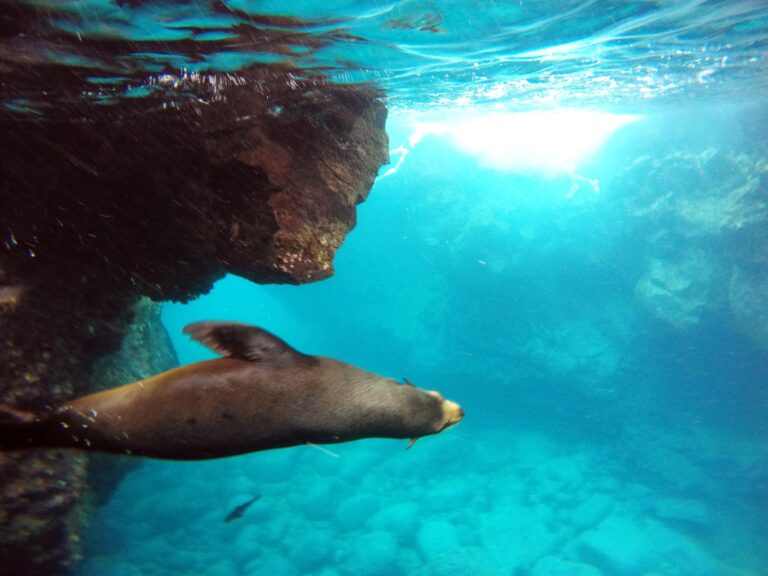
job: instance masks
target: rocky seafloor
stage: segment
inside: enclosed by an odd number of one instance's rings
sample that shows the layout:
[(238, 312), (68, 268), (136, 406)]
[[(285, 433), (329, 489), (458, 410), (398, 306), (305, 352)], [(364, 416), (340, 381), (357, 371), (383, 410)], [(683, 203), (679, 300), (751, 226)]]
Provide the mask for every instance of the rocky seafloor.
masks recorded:
[[(751, 535), (761, 510), (732, 507), (723, 484), (705, 477), (708, 455), (690, 456), (683, 447), (660, 444), (643, 454), (655, 472), (638, 474), (622, 465), (623, 455), (586, 444), (573, 444), (544, 434), (464, 429), (439, 438), (422, 440), (409, 452), (394, 442), (333, 447), (337, 458), (309, 447), (209, 463), (191, 465), (150, 462), (129, 476), (108, 505), (97, 512), (98, 533), (90, 535), (82, 576), (167, 576), (197, 572), (215, 576), (322, 576), (389, 575), (448, 576), (471, 575), (592, 576), (629, 575), (702, 576), (757, 574), (761, 550)], [(225, 524), (227, 512), (256, 494), (262, 496), (241, 518)], [(664, 474), (680, 478), (671, 484), (658, 480)]]

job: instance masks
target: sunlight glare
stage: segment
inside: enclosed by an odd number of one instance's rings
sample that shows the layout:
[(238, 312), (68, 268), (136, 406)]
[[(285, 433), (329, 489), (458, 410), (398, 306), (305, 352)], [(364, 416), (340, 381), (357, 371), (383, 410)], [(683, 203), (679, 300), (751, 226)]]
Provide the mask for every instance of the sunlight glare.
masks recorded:
[(553, 175), (561, 173), (572, 174), (596, 153), (610, 136), (618, 129), (641, 118), (636, 115), (623, 115), (592, 111), (561, 109), (560, 110), (513, 113), (498, 112), (474, 116), (466, 119), (419, 123), (409, 141), (411, 148), (425, 136), (432, 134), (448, 135), (458, 148), (478, 158), (483, 166), (498, 170)]

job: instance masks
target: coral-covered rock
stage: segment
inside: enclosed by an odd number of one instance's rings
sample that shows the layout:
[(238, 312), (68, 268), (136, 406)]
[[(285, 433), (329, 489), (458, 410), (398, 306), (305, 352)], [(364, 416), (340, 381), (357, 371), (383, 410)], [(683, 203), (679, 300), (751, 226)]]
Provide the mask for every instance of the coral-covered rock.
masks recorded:
[[(0, 564), (17, 574), (62, 573), (72, 568), (79, 557), (79, 529), (87, 513), (87, 507), (78, 506), (78, 499), (87, 485), (94, 491), (88, 502), (104, 500), (125, 472), (139, 461), (100, 456), (87, 459), (83, 454), (60, 451), (37, 451), (20, 453), (0, 453), (1, 504), (4, 514), (0, 515)], [(17, 391), (20, 399), (38, 395), (45, 399), (45, 389), (36, 390), (37, 385), (45, 386), (48, 377), (52, 378), (50, 402), (55, 402), (66, 387), (85, 392), (93, 381), (94, 389), (109, 387), (146, 377), (176, 365), (175, 354), (159, 318), (160, 305), (144, 298), (133, 307), (134, 320), (127, 328), (127, 334), (119, 350), (96, 361), (92, 376), (88, 374), (87, 362), (77, 365), (77, 357), (87, 358), (86, 351), (78, 346), (76, 329), (71, 330), (74, 338), (63, 338), (57, 342), (38, 341), (42, 349), (39, 361), (27, 367), (22, 377), (29, 386), (19, 385), (8, 391), (8, 396)], [(5, 357), (20, 362), (19, 347), (9, 346), (0, 352)], [(13, 315), (0, 316), (0, 321), (18, 336)], [(74, 356), (66, 363), (60, 363), (54, 354), (67, 354), (67, 345)], [(34, 324), (28, 327), (31, 336), (39, 335)], [(51, 319), (52, 331), (57, 334), (58, 321)], [(82, 318), (72, 309), (70, 318)], [(24, 369), (19, 363), (13, 368)], [(64, 366), (71, 372), (65, 372), (60, 366)], [(44, 331), (44, 324), (36, 327)]]
[[(617, 172), (616, 182), (620, 182), (630, 234), (645, 247), (646, 269), (636, 286), (636, 295), (652, 315), (678, 329), (689, 329), (717, 315), (731, 313), (737, 328), (761, 347), (768, 347), (764, 326), (765, 312), (760, 304), (760, 294), (764, 294), (763, 280), (768, 251), (768, 163), (765, 159), (766, 141), (764, 135), (752, 134), (747, 145), (732, 134), (726, 137), (720, 134), (717, 143), (691, 135), (688, 146), (656, 138), (651, 140), (656, 149), (652, 155), (637, 155)], [(743, 119), (745, 126), (755, 123), (753, 119)]]
[[(0, 146), (5, 152), (0, 168), (0, 232), (9, 248), (2, 254), (2, 265), (30, 285), (54, 284), (62, 293), (96, 289), (93, 280), (99, 278), (98, 291), (127, 291), (160, 299), (186, 300), (206, 290), (228, 271), (258, 282), (306, 282), (331, 276), (333, 255), (355, 222), (355, 206), (367, 196), (378, 169), (389, 158), (384, 123), (387, 112), (378, 92), (371, 89), (298, 82), (288, 75), (265, 78), (257, 75), (216, 91), (217, 100), (192, 100), (167, 109), (145, 109), (149, 104), (138, 102), (136, 109), (88, 108), (76, 117), (32, 119), (0, 115)], [(210, 78), (198, 89), (210, 97)]]
[[(109, 388), (142, 379), (170, 369), (178, 365), (178, 361), (170, 339), (161, 322), (160, 315), (161, 305), (143, 297), (135, 306), (133, 319), (118, 350), (101, 357), (95, 362), (91, 380), (94, 390)], [(113, 489), (126, 472), (139, 465), (141, 461), (133, 458), (100, 454), (89, 455), (87, 483), (96, 504), (102, 504), (111, 494)]]
[(698, 324), (705, 312), (713, 306), (712, 297), (714, 276), (713, 265), (707, 254), (700, 250), (690, 250), (669, 259), (651, 258), (646, 272), (636, 285), (636, 294), (641, 302), (658, 318), (675, 328), (684, 329)]

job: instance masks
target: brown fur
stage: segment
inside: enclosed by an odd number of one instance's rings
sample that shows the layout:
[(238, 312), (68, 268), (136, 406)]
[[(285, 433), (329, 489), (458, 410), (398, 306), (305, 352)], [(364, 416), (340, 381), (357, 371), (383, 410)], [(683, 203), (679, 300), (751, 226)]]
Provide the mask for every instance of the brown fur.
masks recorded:
[[(0, 446), (7, 449), (28, 446), (65, 446), (174, 459), (204, 459), (308, 443), (336, 443), (368, 437), (413, 438), (436, 433), (457, 422), (463, 414), (457, 404), (446, 401), (438, 394), (395, 382), (334, 359), (301, 354), (267, 333), (242, 325), (202, 323), (193, 326), (205, 333), (192, 335), (202, 341), (213, 337), (218, 351), (232, 354), (228, 357), (188, 365), (130, 384), (79, 398), (30, 424), (28, 416), (17, 416), (18, 426), (27, 430), (22, 442), (4, 443), (0, 424)], [(260, 339), (256, 346), (249, 342), (244, 349), (240, 330)], [(236, 340), (237, 347), (226, 347), (228, 337)], [(238, 333), (229, 332), (234, 326)]]

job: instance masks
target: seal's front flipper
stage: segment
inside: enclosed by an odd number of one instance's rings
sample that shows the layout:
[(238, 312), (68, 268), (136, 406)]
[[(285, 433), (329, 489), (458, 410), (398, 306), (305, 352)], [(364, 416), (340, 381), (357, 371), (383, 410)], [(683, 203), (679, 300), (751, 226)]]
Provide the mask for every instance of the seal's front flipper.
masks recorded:
[(34, 447), (40, 445), (40, 437), (42, 428), (42, 421), (35, 413), (24, 411), (5, 405), (0, 404), (0, 450), (14, 450)]
[(232, 322), (208, 321), (189, 324), (182, 330), (193, 339), (210, 348), (223, 356), (255, 362), (305, 362), (312, 358), (297, 351), (281, 339), (262, 329), (251, 325)]

